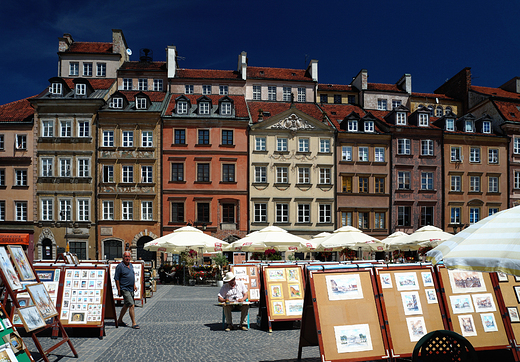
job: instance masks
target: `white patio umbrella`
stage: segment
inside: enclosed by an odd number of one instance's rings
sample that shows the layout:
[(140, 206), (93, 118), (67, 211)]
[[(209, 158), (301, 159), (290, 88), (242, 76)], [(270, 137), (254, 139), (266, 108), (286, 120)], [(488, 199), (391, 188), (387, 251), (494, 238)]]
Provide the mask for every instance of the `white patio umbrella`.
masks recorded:
[(459, 269), (490, 272), (498, 271), (514, 275), (520, 276), (520, 205), (516, 207), (504, 210), (488, 217), (476, 223), (461, 231), (443, 243), (427, 253), (427, 259), (436, 264), (442, 260), (448, 269)]
[(378, 239), (364, 233), (360, 230), (351, 226), (344, 226), (334, 231), (331, 235), (324, 237), (316, 251), (338, 251), (347, 248), (377, 251), (384, 251), (384, 244), (379, 241)]
[(417, 249), (422, 246), (428, 246), (435, 247), (446, 240), (450, 239), (454, 235), (449, 233), (445, 232), (441, 229), (431, 225), (427, 225), (418, 229), (413, 233), (407, 237), (407, 239), (403, 245), (411, 248), (415, 247)]
[(268, 246), (261, 242), (255, 242), (247, 240), (244, 240), (247, 238), (243, 238), (243, 239), (236, 240), (236, 241), (226, 246), (225, 250), (228, 251), (234, 251), (255, 252), (260, 252), (270, 248)]
[(207, 252), (222, 251), (224, 247), (228, 245), (228, 243), (213, 237), (196, 228), (190, 226), (186, 226), (177, 229), (171, 233), (149, 242), (144, 245), (144, 250), (155, 251), (160, 251), (174, 253), (179, 253), (188, 249), (202, 249)]
[(269, 226), (267, 227), (247, 235), (241, 240), (244, 242), (248, 242), (261, 244), (262, 243), (269, 248), (273, 248), (279, 251), (309, 251), (306, 245), (307, 240), (292, 234), (281, 228), (276, 226)]
[(380, 241), (385, 245), (385, 249), (391, 251), (396, 250), (400, 250), (409, 235), (403, 232), (397, 231), (390, 235), (386, 238)]
[(308, 249), (309, 247), (309, 251), (315, 251), (319, 246), (325, 237), (326, 237), (332, 234), (328, 232), (323, 232), (313, 236), (310, 240), (306, 240), (306, 245)]

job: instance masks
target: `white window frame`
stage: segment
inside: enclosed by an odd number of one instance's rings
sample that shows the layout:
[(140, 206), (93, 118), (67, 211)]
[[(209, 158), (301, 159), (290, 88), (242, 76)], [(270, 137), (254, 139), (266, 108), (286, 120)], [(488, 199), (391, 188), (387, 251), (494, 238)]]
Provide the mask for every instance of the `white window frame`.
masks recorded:
[(188, 114), (188, 102), (186, 101), (178, 101), (176, 107), (176, 114)]
[(146, 221), (152, 221), (153, 219), (153, 201), (141, 201), (141, 220)]
[(356, 120), (348, 120), (347, 127), (348, 132), (357, 132), (358, 130), (358, 121)]
[(330, 139), (325, 139), (321, 138), (319, 142), (320, 142), (320, 146), (319, 151), (321, 153), (330, 153), (331, 151), (330, 143)]
[(91, 77), (92, 75), (93, 67), (93, 63), (89, 62), (83, 62), (83, 76), (87, 77)]
[(473, 133), (474, 131), (474, 125), (473, 121), (466, 120), (464, 124), (464, 131), (469, 133)]
[(297, 101), (300, 102), (306, 102), (306, 88), (304, 87), (298, 87), (297, 92)]
[(254, 182), (257, 183), (266, 183), (267, 181), (267, 167), (265, 166), (255, 166), (254, 171)]
[(404, 112), (396, 112), (396, 124), (399, 125), (405, 125), (407, 124), (406, 113)]
[(220, 107), (220, 114), (224, 116), (228, 116), (232, 114), (232, 107), (231, 102), (221, 102)]
[(298, 139), (298, 152), (309, 152), (309, 146), (310, 142), (309, 138), (303, 138), (303, 137)]
[(276, 150), (279, 152), (287, 152), (288, 148), (288, 139), (285, 137), (278, 137), (277, 140), (277, 146)]
[(77, 220), (81, 222), (86, 222), (90, 221), (90, 199), (84, 198), (81, 198), (77, 199), (77, 216), (78, 214)]
[(484, 121), (482, 127), (483, 133), (490, 134), (492, 129), (490, 121)]
[(319, 184), (324, 185), (330, 185), (331, 183), (331, 175), (332, 173), (331, 168), (327, 167), (321, 167), (319, 170)]
[(461, 175), (451, 175), (450, 180), (450, 191), (453, 192), (461, 192), (462, 186), (462, 179)]
[(54, 121), (52, 120), (42, 120), (42, 130), (41, 137), (53, 137), (54, 135)]
[(123, 90), (127, 90), (129, 91), (133, 89), (133, 79), (131, 78), (124, 78), (123, 80), (123, 84), (122, 88)]
[(387, 100), (385, 99), (381, 99), (381, 98), (377, 100), (378, 104), (377, 105), (377, 109), (379, 110), (386, 111), (388, 109), (387, 106)]
[(123, 165), (122, 168), (122, 183), (134, 183), (134, 176), (133, 169), (133, 165)]
[(365, 146), (361, 146), (359, 147), (358, 148), (358, 161), (363, 162), (369, 162), (369, 147)]
[(268, 86), (268, 101), (276, 101), (277, 99), (277, 87), (275, 86)]
[(327, 203), (328, 204), (319, 204), (319, 223), (322, 224), (327, 223), (331, 223), (332, 221), (332, 205)]
[(133, 220), (133, 201), (129, 200), (122, 200), (121, 206), (122, 208), (122, 220), (126, 221)]
[(53, 199), (49, 198), (43, 198), (40, 200), (41, 212), (41, 220), (44, 221), (52, 221), (53, 219)]
[(410, 155), (411, 153), (411, 140), (409, 139), (400, 138), (399, 140), (398, 138), (398, 154), (401, 155)]
[(469, 179), (469, 192), (480, 192), (481, 188), (480, 186), (481, 184), (481, 177), (479, 176), (470, 176)]
[(219, 85), (219, 95), (228, 95), (229, 93), (229, 86), (227, 85)]
[(149, 130), (145, 130), (141, 131), (141, 147), (144, 147), (148, 148), (153, 147), (153, 131)]
[(59, 83), (55, 82), (54, 84), (53, 82), (49, 88), (49, 92), (52, 94), (56, 95), (60, 95), (62, 94), (62, 90), (63, 88), (61, 83)]
[(102, 168), (102, 182), (105, 183), (113, 183), (115, 182), (114, 173), (114, 165), (103, 165)]
[(277, 166), (276, 169), (276, 183), (283, 184), (287, 184), (289, 179), (289, 175), (288, 177), (289, 172), (289, 168), (286, 166)]
[(153, 166), (147, 165), (141, 165), (141, 178), (140, 182), (143, 183), (153, 183)]
[(298, 183), (301, 184), (310, 184), (310, 167), (298, 167)]
[(480, 219), (480, 208), (476, 207), (477, 208), (470, 208), (469, 211), (469, 221), (470, 225), (475, 223), (479, 221)]
[(481, 151), (480, 147), (470, 147), (470, 155), (469, 162), (472, 163), (479, 163), (481, 162), (481, 158), (480, 155)]
[(211, 95), (212, 93), (212, 86), (210, 85), (202, 85), (202, 94), (205, 95)]
[(138, 78), (138, 90), (141, 91), (148, 91), (148, 79), (146, 78)]
[(209, 115), (210, 113), (210, 103), (205, 101), (206, 102), (200, 102), (199, 105), (199, 114), (204, 115)]
[(374, 162), (385, 162), (385, 148), (383, 147), (375, 147), (374, 150)]
[(70, 199), (59, 199), (59, 211), (58, 216), (60, 221), (71, 221), (72, 219), (72, 200)]
[(462, 148), (459, 146), (451, 146), (450, 153), (450, 161), (453, 162), (462, 162)]
[(455, 120), (451, 118), (447, 119), (446, 118), (446, 122), (445, 129), (447, 131), (454, 131), (455, 129)]
[(123, 130), (122, 133), (122, 147), (133, 147), (134, 136), (134, 132), (132, 131), (127, 131)]
[(87, 88), (86, 84), (80, 83), (78, 84), (76, 84), (75, 91), (75, 93), (76, 95), (85, 96), (87, 92)]
[(288, 223), (289, 221), (289, 205), (290, 204), (281, 202), (275, 204), (276, 210), (276, 223)]
[(434, 145), (433, 140), (421, 140), (421, 155), (424, 156), (433, 156), (434, 154)]
[(310, 223), (311, 219), (310, 215), (311, 205), (307, 203), (299, 203), (298, 206), (298, 217), (297, 222), (300, 223)]
[(520, 136), (518, 137), (514, 137), (513, 140), (513, 153), (516, 154), (520, 154)]
[(185, 94), (194, 94), (194, 87), (195, 86), (187, 84), (189, 85), (185, 85)]
[(53, 177), (53, 167), (54, 159), (51, 157), (43, 157), (45, 158), (41, 158), (41, 168), (40, 173), (42, 177)]
[(79, 62), (70, 62), (69, 65), (69, 76), (79, 76)]
[(342, 146), (342, 161), (352, 161), (352, 146)]
[(494, 148), (489, 148), (488, 151), (488, 163), (491, 164), (498, 164), (499, 162), (499, 150)]
[(123, 98), (121, 97), (113, 97), (110, 102), (109, 104), (109, 108), (116, 109), (122, 109), (123, 107)]
[(495, 176), (489, 176), (488, 179), (488, 192), (491, 193), (498, 193), (499, 191), (499, 177)]
[(421, 127), (428, 127), (429, 125), (429, 114), (423, 113), (419, 113), (418, 116), (419, 120), (418, 121), (418, 125)]
[(292, 88), (290, 87), (285, 86), (282, 88), (283, 94), (283, 98), (282, 96), (284, 102), (289, 102), (291, 101), (292, 93)]
[(520, 171), (516, 171), (515, 169), (514, 174), (514, 181), (513, 188), (518, 190), (519, 188), (520, 190)]
[(253, 85), (252, 88), (252, 94), (253, 100), (261, 100), (261, 86), (259, 85)]
[(28, 173), (27, 169), (15, 169), (15, 186), (28, 186)]
[(16, 201), (15, 204), (15, 221), (27, 221), (27, 214), (28, 216), (27, 209), (27, 201)]
[(96, 66), (96, 76), (99, 77), (106, 77), (106, 63), (97, 63)]
[(163, 91), (163, 79), (153, 79), (153, 91), (157, 91), (159, 92)]
[(398, 175), (397, 186), (398, 190), (410, 190), (411, 188), (411, 172), (409, 171), (398, 171)]
[(461, 208), (459, 207), (451, 207), (450, 212), (450, 224), (456, 224), (456, 225), (460, 224), (461, 218)]
[(114, 131), (112, 130), (104, 130), (103, 133), (103, 147), (114, 147)]
[(433, 190), (433, 172), (421, 172), (421, 190)]
[(374, 132), (375, 130), (374, 122), (372, 121), (365, 121), (364, 124), (364, 131), (367, 132)]
[(77, 128), (77, 133), (78, 137), (82, 138), (86, 138), (90, 137), (90, 122), (87, 120), (79, 120), (78, 123)]
[(147, 109), (147, 98), (143, 97), (137, 97), (135, 100), (136, 109)]
[(267, 203), (257, 202), (255, 202), (253, 207), (254, 211), (254, 222), (259, 223), (263, 223), (267, 222)]
[(103, 200), (102, 203), (102, 216), (103, 220), (114, 220), (114, 201), (112, 200)]
[(88, 158), (78, 158), (77, 161), (77, 177), (90, 177), (90, 159)]
[(255, 151), (266, 151), (266, 137), (262, 136), (256, 136), (255, 139)]
[(64, 138), (68, 138), (72, 137), (72, 121), (70, 120), (60, 120), (60, 137)]

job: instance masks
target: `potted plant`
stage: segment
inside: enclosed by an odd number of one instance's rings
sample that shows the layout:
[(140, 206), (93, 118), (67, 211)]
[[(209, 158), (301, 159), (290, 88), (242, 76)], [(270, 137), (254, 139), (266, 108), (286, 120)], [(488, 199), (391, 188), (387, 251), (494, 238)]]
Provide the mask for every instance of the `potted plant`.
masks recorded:
[(218, 270), (216, 274), (215, 278), (217, 281), (217, 286), (222, 287), (223, 283), (222, 278), (223, 268), (226, 267), (229, 262), (226, 257), (223, 253), (217, 253), (219, 254), (215, 254), (212, 258), (213, 263), (217, 266)]

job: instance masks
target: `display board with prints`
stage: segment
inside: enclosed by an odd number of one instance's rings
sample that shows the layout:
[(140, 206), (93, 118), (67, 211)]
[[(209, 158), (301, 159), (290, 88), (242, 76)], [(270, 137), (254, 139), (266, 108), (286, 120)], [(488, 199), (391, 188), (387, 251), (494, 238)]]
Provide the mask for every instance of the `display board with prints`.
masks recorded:
[[(135, 276), (135, 285), (137, 286), (137, 290), (135, 291), (134, 296), (135, 301), (141, 301), (142, 305), (144, 300), (146, 303), (146, 299), (144, 291), (144, 263), (141, 261), (134, 261), (130, 263), (133, 265)], [(121, 301), (124, 299), (118, 295), (117, 287), (114, 280), (115, 270), (119, 262), (114, 262), (109, 264), (110, 276), (110, 280), (112, 288), (112, 292), (114, 297), (114, 300)]]
[(237, 265), (231, 265), (230, 268), (234, 274), (237, 281), (241, 281), (247, 286), (248, 290), (249, 298), (248, 298), (250, 302), (258, 302), (260, 299), (260, 288), (261, 284), (260, 281), (259, 266), (254, 264), (241, 264)]

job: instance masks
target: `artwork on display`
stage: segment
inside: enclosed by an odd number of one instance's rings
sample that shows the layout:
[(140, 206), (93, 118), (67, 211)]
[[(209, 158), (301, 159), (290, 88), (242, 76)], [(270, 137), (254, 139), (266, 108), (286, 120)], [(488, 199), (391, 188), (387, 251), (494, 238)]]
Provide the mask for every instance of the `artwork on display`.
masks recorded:
[(72, 324), (84, 324), (87, 322), (86, 315), (86, 311), (75, 311), (70, 313), (69, 323)]
[(474, 294), (472, 295), (474, 307), (475, 307), (475, 312), (479, 313), (486, 312), (492, 312), (496, 311), (496, 309), (494, 301), (491, 293), (486, 293), (484, 294)]
[(302, 315), (303, 309), (303, 299), (299, 299), (301, 300), (285, 300), (286, 314), (286, 315), (290, 316), (291, 315), (295, 316), (298, 315)]
[(20, 279), (24, 281), (33, 280), (37, 279), (22, 247), (23, 246), (15, 245), (7, 245), (8, 249), (12, 259), (15, 267), (19, 273)]
[(433, 277), (432, 276), (431, 272), (427, 271), (429, 272), (421, 272), (421, 275), (424, 287), (434, 287)]
[(251, 289), (249, 292), (250, 295), (250, 299), (255, 300), (260, 298), (260, 296), (259, 289)]
[(4, 348), (0, 349), (0, 361), (10, 362), (14, 362), (18, 361), (18, 360), (14, 353), (8, 345), (6, 348)]
[(256, 267), (250, 267), (250, 276), (252, 277), (256, 277)]
[(464, 337), (471, 336), (477, 336), (477, 333), (472, 315), (459, 315), (458, 317), (461, 328), (462, 334)]
[(267, 274), (268, 280), (269, 282), (276, 281), (285, 281), (285, 269), (283, 268), (267, 268)]
[(10, 318), (5, 318), (1, 320), (3, 321), (2, 322), (5, 328), (12, 328), (12, 325), (10, 320), (8, 319)]
[(257, 280), (256, 278), (252, 278), (251, 280), (250, 278), (250, 287), (252, 288), (256, 288), (258, 287)]
[(44, 284), (50, 297), (54, 299), (57, 295), (58, 287), (58, 282), (46, 282), (42, 284)]
[(19, 290), (24, 289), (17, 274), (12, 264), (5, 248), (6, 247), (0, 246), (0, 267), (9, 285), (12, 290)]
[(392, 282), (391, 275), (387, 273), (381, 273), (380, 276), (381, 285), (383, 289), (392, 288)]
[[(141, 263), (131, 263), (134, 269), (135, 279), (135, 283), (137, 287), (137, 291), (134, 292), (134, 300), (138, 300), (142, 298), (142, 277), (141, 273), (142, 265)], [(114, 279), (115, 270), (118, 264), (119, 263), (111, 263), (109, 267), (110, 276), (110, 280), (114, 297), (117, 300), (122, 300), (122, 297), (118, 296), (117, 288)], [(72, 287), (75, 288), (75, 286)]]
[(299, 282), (299, 268), (288, 268), (287, 271), (287, 281), (290, 282)]
[(54, 316), (59, 315), (43, 283), (27, 285), (27, 289), (31, 297), (34, 304), (38, 309), (42, 316), (45, 320)]
[(238, 275), (236, 276), (236, 280), (246, 284), (249, 284), (249, 277), (246, 273), (246, 275)]
[(473, 306), (470, 295), (454, 295), (450, 296), (450, 301), (452, 308), (454, 314), (469, 313), (473, 313), (474, 311)]
[(517, 299), (518, 303), (520, 303), (520, 286), (515, 286), (513, 287), (515, 294), (515, 295)]
[(336, 300), (359, 299), (363, 299), (363, 294), (359, 274), (341, 274), (337, 275), (329, 275), (325, 276), (329, 300)]
[(4, 342), (9, 344), (11, 348), (14, 353), (17, 353), (23, 349), (24, 349), (24, 343), (22, 339), (19, 335), (17, 331), (10, 333), (3, 336), (3, 338), (2, 338)]
[(273, 315), (285, 315), (284, 306), (283, 301), (273, 301), (272, 304)]
[(484, 281), (483, 276), (481, 272), (469, 271), (465, 271), (455, 270), (457, 271), (448, 270), (449, 278), (453, 293), (465, 293), (486, 292), (486, 287)]
[(427, 334), (424, 317), (420, 316), (422, 317), (410, 317), (406, 318), (410, 340), (412, 342), (416, 342), (420, 340), (425, 334)]
[[(38, 275), (40, 281), (44, 282), (50, 281), (54, 281), (54, 271), (46, 270), (36, 270), (36, 274)], [(57, 270), (59, 270), (58, 268)]]
[(515, 276), (517, 275), (514, 276), (515, 282), (520, 282), (520, 276)]
[(436, 293), (434, 289), (425, 289), (426, 297), (428, 305), (429, 304), (434, 304), (438, 303), (438, 301)]
[(283, 299), (282, 285), (280, 284), (274, 284), (270, 286), (271, 292), (270, 297), (274, 299)]
[(241, 276), (247, 276), (247, 268), (245, 267), (233, 267), (233, 271), (236, 277)]
[(292, 298), (301, 298), (302, 296), (299, 284), (289, 284), (289, 289), (290, 293), (289, 297)]
[(408, 272), (406, 273), (395, 273), (394, 275), (396, 283), (397, 290), (400, 291), (414, 290), (418, 290), (420, 289), (419, 284), (417, 278), (417, 274), (414, 272)]
[(505, 273), (501, 272), (497, 272), (498, 281), (501, 282), (508, 282), (508, 275)]
[(410, 292), (401, 292), (402, 302), (404, 310), (405, 315), (413, 315), (422, 314), (422, 309), (418, 292), (417, 291), (414, 291)]
[(512, 323), (520, 323), (520, 316), (517, 307), (507, 307), (508, 314)]
[(74, 264), (74, 259), (73, 259), (71, 254), (67, 253), (65, 253), (64, 256), (65, 260), (67, 264)]
[(338, 353), (344, 353), (365, 351), (369, 351), (373, 350), (370, 333), (369, 324), (358, 324), (356, 325), (352, 325), (334, 326), (335, 336)]
[(495, 318), (493, 313), (484, 313), (480, 314), (484, 330), (484, 332), (496, 332), (498, 331), (498, 327), (496, 323)]
[(45, 326), (45, 322), (38, 310), (36, 305), (18, 309), (18, 313), (27, 332), (29, 332), (34, 330)]

